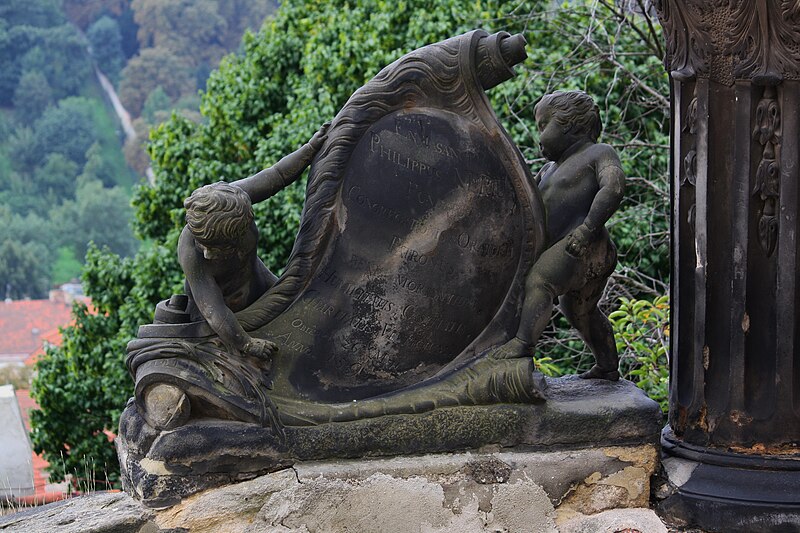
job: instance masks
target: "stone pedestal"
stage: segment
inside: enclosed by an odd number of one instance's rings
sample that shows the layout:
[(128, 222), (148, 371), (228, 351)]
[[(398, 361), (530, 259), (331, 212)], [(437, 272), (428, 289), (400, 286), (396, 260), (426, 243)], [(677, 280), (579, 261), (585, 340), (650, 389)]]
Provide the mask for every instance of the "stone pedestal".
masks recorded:
[[(663, 419), (658, 405), (628, 381), (583, 380), (576, 376), (548, 379), (548, 401), (541, 404), (506, 404), (489, 406), (442, 408), (419, 414), (386, 416), (349, 422), (285, 428), (285, 444), (278, 442), (268, 429), (252, 424), (207, 420), (195, 421), (175, 430), (158, 434), (142, 423), (132, 402), (122, 415), (121, 434), (116, 440), (125, 490), (150, 507), (163, 508), (175, 505), (192, 494), (210, 488), (249, 479), (302, 462), (335, 458), (346, 459), (370, 456), (403, 456), (413, 452), (433, 454), (454, 451), (496, 449), (523, 451), (536, 449), (565, 450), (649, 444), (655, 446)], [(573, 468), (565, 461), (564, 469)]]
[(785, 2), (762, 0), (730, 2), (690, 0), (662, 0), (658, 6), (668, 46), (666, 64), (672, 83), (671, 173), (672, 177), (672, 335), (669, 427), (661, 435), (670, 487), (661, 508), (677, 522), (697, 525), (711, 531), (800, 531), (800, 280), (797, 249), (800, 155), (800, 9)]
[(158, 513), (155, 522), (162, 531), (229, 532), (317, 531), (321, 532), (368, 531), (384, 533), (445, 532), (483, 533), (501, 531), (563, 533), (619, 531), (631, 528), (654, 533), (667, 531), (653, 513), (646, 510), (649, 498), (649, 478), (657, 463), (657, 448), (653, 444), (553, 452), (488, 452), (305, 463), (237, 485), (192, 496), (179, 505)]
[(149, 509), (125, 494), (98, 493), (0, 517), (0, 530), (6, 533), (307, 533), (311, 531), (322, 533), (368, 532), (373, 533), (495, 533), (501, 531), (549, 533), (585, 533), (634, 531), (666, 533), (667, 529), (648, 507), (650, 477), (657, 465), (657, 446), (651, 443), (556, 451), (509, 451), (498, 448), (476, 452), (298, 463), (289, 468), (234, 485), (194, 494), (175, 507), (159, 511)]

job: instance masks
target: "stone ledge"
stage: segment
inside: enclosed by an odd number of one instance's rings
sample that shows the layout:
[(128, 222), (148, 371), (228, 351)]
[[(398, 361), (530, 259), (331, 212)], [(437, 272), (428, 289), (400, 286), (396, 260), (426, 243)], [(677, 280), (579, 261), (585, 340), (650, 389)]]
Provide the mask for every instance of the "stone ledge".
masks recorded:
[(382, 533), (492, 533), (506, 531), (533, 533), (592, 533), (630, 529), (650, 533), (667, 533), (665, 528), (648, 506), (650, 479), (657, 465), (657, 445), (648, 444), (559, 451), (492, 451), (321, 462), (301, 462), (289, 468), (234, 485), (195, 494), (174, 507), (160, 511), (149, 509), (125, 494), (100, 494), (64, 501), (0, 518), (0, 530), (4, 533), (335, 533), (361, 532)]
[[(299, 463), (291, 468), (232, 486), (200, 493), (167, 510), (158, 512), (155, 522), (162, 529), (186, 529), (192, 532), (268, 533), (287, 532), (356, 532), (367, 531), (384, 533), (525, 531), (530, 532), (585, 532), (600, 524), (612, 531), (638, 526), (649, 532), (667, 531), (648, 507), (651, 477), (657, 465), (657, 447), (649, 445), (546, 452), (499, 451), (493, 452), (430, 455), (415, 457)], [(615, 513), (614, 509), (639, 509), (635, 512)]]

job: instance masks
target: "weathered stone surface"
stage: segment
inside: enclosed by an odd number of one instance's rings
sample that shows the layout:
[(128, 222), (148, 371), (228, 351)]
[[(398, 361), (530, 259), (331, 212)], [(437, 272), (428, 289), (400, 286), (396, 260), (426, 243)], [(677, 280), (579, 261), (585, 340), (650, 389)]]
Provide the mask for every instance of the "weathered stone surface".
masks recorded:
[(633, 533), (667, 533), (668, 529), (652, 510), (644, 508), (623, 509), (609, 510), (590, 516), (576, 514), (563, 521), (559, 520), (558, 527), (559, 533), (616, 533), (620, 532)]
[[(663, 531), (647, 527), (653, 517), (642, 512), (629, 516), (600, 513), (598, 520), (575, 513), (576, 507), (586, 508), (601, 500), (615, 509), (641, 505), (643, 494), (649, 493), (649, 478), (656, 463), (655, 445), (558, 452), (508, 452), (451, 454), (348, 461), (300, 463), (291, 469), (271, 474), (237, 485), (194, 495), (179, 505), (159, 513), (156, 522), (161, 528), (186, 528), (193, 532), (259, 533), (266, 532), (454, 532), (558, 532), (557, 520), (562, 520), (574, 531), (591, 531), (575, 528), (583, 524), (636, 524), (636, 517), (648, 516), (639, 529), (648, 533)], [(612, 503), (603, 489), (612, 486), (619, 488)], [(488, 482), (485, 472), (501, 472), (497, 482)]]
[(497, 141), (469, 118), (450, 111), (422, 108), (392, 112), (367, 129), (353, 151), (341, 183), (341, 202), (336, 216), (340, 218), (325, 259), (298, 301), (265, 328), (265, 334), (283, 348), (274, 358), (277, 367), (298, 359), (289, 378), (293, 387), (315, 401), (357, 400), (409, 385), (434, 374), (461, 352), (484, 330), (501, 306), (514, 279), (525, 238), (521, 203), (500, 153), (491, 148)]
[(145, 508), (125, 493), (98, 493), (93, 495), (64, 500), (44, 506), (20, 512), (0, 518), (0, 530), (4, 533), (157, 533), (159, 528), (151, 521), (155, 516), (154, 512)]
[[(484, 91), (514, 76), (513, 66), (526, 58), (524, 37), (501, 32), (493, 35), (477, 30), (405, 54), (355, 92), (333, 119), (310, 168), (303, 214), (294, 248), (283, 275), (254, 302), (227, 315), (254, 339), (274, 343), (279, 350), (272, 354), (271, 369), (250, 365), (212, 331), (203, 332), (192, 312), (162, 314), (165, 322), (143, 326), (137, 339), (128, 344), (128, 366), (136, 382), (135, 394), (140, 412), (159, 430), (181, 426), (185, 417), (222, 419), (285, 427), (354, 420), (392, 414), (412, 414), (440, 407), (541, 401), (530, 359), (486, 361), (489, 349), (508, 340), (518, 326), (524, 276), (545, 245), (544, 210), (528, 166), (495, 115)], [(161, 382), (185, 391), (190, 404), (178, 409), (177, 401), (148, 391)], [(154, 414), (148, 414), (147, 394), (153, 395)], [(236, 182), (250, 184), (259, 175)]]
[(575, 487), (562, 503), (564, 507), (586, 515), (599, 513), (603, 511), (620, 507), (619, 501), (627, 501), (632, 502), (633, 506), (644, 507), (648, 505), (650, 494), (649, 476), (653, 474), (659, 463), (654, 448), (642, 447), (633, 449), (627, 448), (603, 448), (603, 453), (610, 457), (616, 456), (623, 462), (629, 465), (607, 476), (603, 476), (601, 472), (595, 472), (584, 479), (583, 483)]
[[(0, 531), (27, 533), (302, 533), (416, 533), (494, 533), (500, 531), (534, 533), (578, 533), (617, 532), (627, 527), (645, 533), (659, 533), (665, 530), (649, 511), (634, 509), (646, 502), (651, 474), (656, 463), (656, 446), (652, 444), (551, 452), (543, 451), (502, 450), (465, 453), (300, 463), (289, 468), (230, 486), (198, 493), (169, 509), (154, 512), (124, 494), (101, 494), (73, 499), (0, 518)], [(614, 509), (589, 516), (577, 512), (601, 508)]]
[[(125, 488), (151, 506), (164, 507), (178, 503), (180, 499), (199, 490), (247, 479), (286, 467), (298, 461), (319, 460), (328, 457), (390, 456), (401, 455), (408, 449), (442, 452), (476, 449), (487, 446), (510, 447), (522, 445), (538, 447), (559, 445), (570, 448), (657, 442), (663, 418), (659, 406), (628, 381), (585, 380), (570, 376), (548, 380), (550, 400), (540, 405), (514, 404), (445, 408), (415, 415), (397, 415), (345, 422), (286, 428), (286, 446), (282, 447), (269, 429), (250, 424), (213, 421), (191, 424), (155, 437), (146, 424), (135, 425), (135, 407), (131, 404), (121, 419), (127, 429), (116, 442), (126, 475)], [(479, 475), (505, 477), (501, 469), (489, 470)], [(596, 489), (608, 492), (612, 500), (618, 488), (607, 486)], [(598, 502), (590, 513), (607, 508)], [(558, 468), (571, 469), (568, 464)]]
[[(492, 345), (503, 342), (516, 326), (523, 275), (544, 246), (544, 211), (529, 170), (493, 112), (484, 91), (514, 76), (512, 66), (526, 58), (523, 37), (475, 31), (415, 50), (395, 61), (353, 94), (331, 123), (326, 142), (311, 167), (301, 228), (284, 275), (262, 299), (236, 316), (254, 329), (253, 335), (270, 339), (280, 347), (274, 358), (271, 395), (282, 413), (295, 413), (297, 402), (348, 402), (375, 397), (448, 375), (472, 361)], [(300, 411), (297, 420), (281, 418), (288, 425), (301, 425), (302, 416), (320, 422), (313, 412)]]

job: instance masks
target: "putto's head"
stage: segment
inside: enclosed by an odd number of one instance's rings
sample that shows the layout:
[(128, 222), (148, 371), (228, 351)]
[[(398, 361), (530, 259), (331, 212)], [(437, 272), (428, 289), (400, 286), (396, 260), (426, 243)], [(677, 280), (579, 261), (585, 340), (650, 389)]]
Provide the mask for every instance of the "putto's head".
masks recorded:
[(567, 132), (577, 135), (586, 134), (593, 142), (597, 141), (602, 131), (602, 125), (598, 106), (588, 94), (579, 90), (571, 91), (557, 91), (543, 96), (533, 109), (536, 116), (546, 110), (550, 111), (552, 119)]
[(227, 249), (236, 249), (239, 242), (248, 230), (254, 219), (250, 198), (241, 188), (224, 182), (217, 182), (197, 189), (183, 202), (186, 209), (186, 223), (198, 243), (205, 248), (211, 248), (223, 251)]

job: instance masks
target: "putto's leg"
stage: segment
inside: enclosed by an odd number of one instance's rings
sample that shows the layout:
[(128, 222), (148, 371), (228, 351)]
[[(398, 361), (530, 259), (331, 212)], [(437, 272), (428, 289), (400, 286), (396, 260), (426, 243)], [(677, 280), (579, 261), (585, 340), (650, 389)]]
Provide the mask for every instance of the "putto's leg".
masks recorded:
[(577, 331), (595, 357), (596, 364), (588, 371), (579, 376), (585, 379), (604, 379), (614, 381), (618, 380), (620, 376), (618, 369), (619, 359), (612, 327), (608, 319), (597, 306), (599, 300), (606, 282), (605, 278), (593, 281), (579, 291), (572, 291), (564, 295), (560, 299), (561, 308), (566, 318)]

